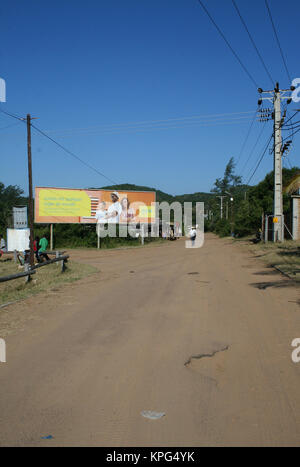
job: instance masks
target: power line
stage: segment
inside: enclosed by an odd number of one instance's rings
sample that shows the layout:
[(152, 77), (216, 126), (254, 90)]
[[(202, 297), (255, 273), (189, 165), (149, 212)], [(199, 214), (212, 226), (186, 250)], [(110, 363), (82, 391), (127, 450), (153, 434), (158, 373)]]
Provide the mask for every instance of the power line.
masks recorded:
[(238, 7), (235, 1), (236, 0), (232, 0), (232, 2), (242, 23), (247, 33), (252, 44), (255, 49), (258, 56), (265, 70), (273, 85), (275, 86), (275, 83), (262, 57), (248, 28), (245, 21), (242, 16)]
[(289, 165), (290, 169), (292, 169), (291, 163), (290, 162), (288, 158), (287, 157), (283, 158), (283, 166), (285, 163)]
[(281, 128), (283, 129), (281, 130), (285, 130), (287, 131), (294, 128), (296, 124), (297, 126), (300, 122), (300, 120), (299, 120), (295, 122), (294, 121), (291, 125), (290, 123), (286, 128), (285, 126)]
[[(299, 111), (298, 109), (289, 119), (285, 122), (284, 123), (281, 127), (282, 130), (288, 130), (292, 129), (292, 132), (295, 126), (296, 125), (300, 123), (300, 120), (296, 121), (293, 121), (293, 119)], [(290, 122), (291, 120), (291, 123), (287, 123)]]
[[(142, 133), (150, 131), (164, 130), (177, 129), (189, 129), (195, 127), (207, 127), (221, 125), (229, 125), (247, 123), (250, 116), (245, 116), (243, 117), (238, 117), (225, 120), (207, 120), (208, 123), (199, 121), (183, 122), (179, 123), (176, 125), (160, 125), (144, 127), (143, 126), (128, 128), (112, 129), (104, 130), (98, 129), (100, 130), (87, 130), (83, 132), (75, 132), (75, 130), (68, 132), (63, 132), (58, 135), (61, 138), (72, 138), (75, 136), (91, 136), (99, 134), (104, 135), (133, 134), (131, 133)], [(44, 130), (45, 133), (49, 135), (50, 131)], [(51, 133), (56, 133), (56, 131), (52, 130)]]
[[(122, 131), (136, 129), (144, 129), (166, 128), (166, 129), (179, 127), (179, 125), (197, 124), (202, 125), (218, 124), (233, 123), (239, 120), (247, 119), (249, 114), (253, 112), (253, 110), (251, 111), (236, 112), (216, 114), (206, 114), (191, 116), (154, 120), (150, 120), (130, 122), (115, 124), (111, 124), (95, 125), (87, 127), (83, 127), (58, 130), (44, 130), (45, 134), (54, 133), (62, 135), (63, 134), (72, 136), (73, 132), (77, 134), (80, 132), (99, 132), (115, 134)], [(23, 118), (4, 111), (0, 109), (4, 114), (22, 121), (26, 121)], [(176, 126), (169, 126), (166, 124), (171, 122), (178, 123)], [(224, 123), (221, 117), (226, 117), (227, 119)]]
[(21, 121), (25, 121), (26, 119), (22, 117), (15, 115), (9, 112), (5, 111), (4, 110), (0, 108), (0, 112), (4, 113), (6, 115)]
[(296, 112), (284, 123), (283, 127), (286, 126), (289, 121), (293, 118), (294, 118), (294, 117), (299, 111), (300, 110), (296, 110)]
[(249, 184), (256, 172), (262, 161), (269, 146), (269, 144), (273, 136), (273, 134), (271, 134), (270, 138), (269, 138), (266, 146), (253, 172), (246, 184), (249, 185)]
[(274, 33), (276, 39), (280, 52), (284, 65), (290, 84), (292, 81), (290, 74), (287, 67), (286, 61), (284, 57), (282, 49), (277, 32), (275, 26), (272, 16), (270, 8), (267, 0), (265, 0), (265, 4), (268, 11), (268, 12)]
[[(300, 125), (296, 125), (298, 126), (294, 126), (288, 130), (292, 130), (292, 134), (291, 132), (289, 135), (282, 139), (281, 144), (285, 141), (290, 140), (292, 137), (292, 140), (294, 136), (298, 131), (295, 132), (294, 130), (299, 128), (300, 130)], [(278, 143), (273, 147), (277, 147), (279, 143)]]
[[(215, 114), (207, 114), (191, 116), (154, 120), (137, 121), (133, 122), (107, 124), (99, 125), (93, 125), (88, 127), (84, 127), (55, 130), (44, 130), (45, 133), (49, 134), (53, 133), (60, 136), (64, 135), (71, 136), (75, 133), (76, 135), (80, 134), (89, 134), (97, 132), (111, 134), (116, 134), (137, 129), (138, 130), (162, 128), (162, 129), (177, 128), (181, 126), (185, 126), (198, 124), (206, 126), (207, 125), (234, 123), (244, 119), (248, 119), (253, 110), (249, 111)], [(12, 117), (17, 118), (23, 121), (24, 120), (6, 112), (6, 114)], [(223, 122), (224, 118), (222, 117), (226, 117), (225, 123)], [(169, 125), (172, 123), (176, 123), (176, 125)]]
[(300, 129), (300, 125), (298, 125), (293, 129), (297, 129), (297, 131), (294, 131), (289, 135), (283, 139), (282, 138), (282, 142), (283, 142), (291, 138), (293, 138), (296, 133), (298, 133), (298, 132)]
[[(33, 128), (38, 132), (51, 141), (66, 152), (67, 153), (95, 172), (114, 184), (118, 183), (108, 177), (97, 169), (92, 166), (74, 153), (69, 150), (56, 141), (41, 130), (31, 123), (30, 122), (30, 126)], [(25, 119), (0, 109), (1, 112), (11, 117), (19, 120), (20, 121), (25, 121)]]
[(245, 139), (241, 148), (236, 165), (238, 165), (239, 162), (241, 158), (242, 154), (247, 142), (251, 132), (256, 116), (257, 112), (257, 110), (256, 110), (253, 116), (253, 118), (250, 124), (250, 126)]
[[(294, 135), (297, 134), (300, 130), (300, 126), (298, 127), (296, 128), (298, 128), (297, 131), (295, 131), (292, 135), (292, 136), (296, 136)], [(289, 135), (288, 137), (283, 140), (284, 141), (290, 137)]]
[(241, 176), (243, 174), (246, 167), (248, 163), (251, 158), (254, 151), (263, 133), (267, 123), (267, 121), (266, 121), (263, 126), (260, 132), (252, 149), (249, 154), (249, 155), (245, 163), (241, 172)]
[(140, 121), (121, 123), (117, 123), (98, 125), (88, 126), (90, 127), (64, 129), (60, 130), (44, 130), (48, 133), (69, 132), (90, 131), (94, 130), (97, 131), (104, 131), (117, 130), (128, 127), (133, 128), (143, 126), (157, 125), (161, 125), (166, 124), (172, 122), (184, 123), (185, 121), (189, 122), (189, 121), (205, 119), (209, 121), (217, 120), (223, 117), (240, 116), (252, 113), (253, 110), (249, 111), (217, 114), (210, 114), (190, 116), (174, 118), (163, 119), (157, 120), (150, 120)]
[[(292, 137), (291, 144), (293, 144), (294, 136), (294, 132), (295, 130), (293, 120), (292, 121), (293, 116), (289, 118), (289, 121), (291, 121), (292, 133)], [(289, 142), (288, 144), (290, 144)], [(288, 161), (289, 163), (289, 160)]]
[(287, 126), (289, 127), (283, 127), (282, 130), (284, 130), (288, 131), (293, 130), (293, 129), (298, 127), (300, 122), (300, 120), (298, 121), (297, 121), (290, 125)]
[(21, 122), (16, 122), (18, 123), (14, 123), (10, 125), (4, 126), (6, 127), (1, 127), (0, 130), (4, 130), (17, 125)]
[(97, 169), (82, 159), (74, 153), (63, 146), (45, 133), (34, 125), (32, 123), (31, 126), (33, 128), (45, 137), (51, 141), (67, 153), (95, 172), (114, 184), (117, 184), (117, 182), (108, 177)]
[(214, 20), (213, 18), (203, 3), (202, 0), (198, 0), (198, 2), (201, 6), (215, 27), (229, 48), (241, 66), (257, 89), (259, 87), (255, 80), (246, 67), (241, 60), (238, 55), (230, 44), (221, 30)]
[(109, 129), (107, 130), (103, 129), (95, 130), (87, 130), (83, 132), (73, 132), (60, 133), (59, 136), (63, 138), (76, 136), (101, 134), (106, 135), (113, 135), (123, 133), (129, 134), (134, 133), (149, 131), (162, 130), (166, 130), (170, 129), (179, 128), (183, 129), (188, 128), (195, 126), (202, 126), (204, 127), (220, 125), (237, 124), (246, 122), (249, 120), (249, 116), (245, 116), (224, 120), (213, 120), (205, 122), (198, 121), (188, 122), (183, 122), (176, 124), (170, 125), (143, 126), (124, 128)]
[(286, 123), (287, 123), (290, 121), (292, 122), (286, 127), (285, 128), (285, 124), (281, 126), (281, 129), (284, 130), (288, 131), (292, 130), (292, 134), (289, 136), (291, 139), (292, 140), (288, 142), (288, 145), (293, 144), (294, 135), (294, 131), (296, 127), (294, 126), (299, 122), (293, 122), (293, 120), (292, 120), (297, 113), (297, 110), (290, 118), (289, 114), (290, 115), (288, 111), (286, 109), (286, 111), (288, 114), (289, 118)]

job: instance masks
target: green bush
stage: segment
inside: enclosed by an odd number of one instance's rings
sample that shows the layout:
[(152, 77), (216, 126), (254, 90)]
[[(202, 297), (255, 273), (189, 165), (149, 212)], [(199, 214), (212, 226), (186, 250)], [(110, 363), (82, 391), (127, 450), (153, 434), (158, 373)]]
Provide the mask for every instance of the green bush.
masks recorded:
[[(72, 248), (97, 248), (97, 240), (96, 225), (90, 225), (86, 224), (82, 225), (78, 224), (54, 224), (54, 236), (53, 241), (55, 249)], [(120, 237), (113, 238), (109, 237), (101, 238), (101, 248), (105, 249), (108, 248), (116, 248), (130, 246), (140, 246), (140, 239), (133, 238), (129, 235), (125, 238)], [(34, 236), (42, 237), (45, 234), (50, 244), (50, 226), (46, 224), (35, 224), (34, 231)], [(159, 239), (149, 237), (145, 237), (145, 244)], [(118, 233), (118, 227), (117, 229), (117, 235)]]
[(225, 219), (220, 219), (216, 222), (214, 230), (217, 234), (221, 237), (229, 236), (231, 233), (231, 225), (229, 221)]

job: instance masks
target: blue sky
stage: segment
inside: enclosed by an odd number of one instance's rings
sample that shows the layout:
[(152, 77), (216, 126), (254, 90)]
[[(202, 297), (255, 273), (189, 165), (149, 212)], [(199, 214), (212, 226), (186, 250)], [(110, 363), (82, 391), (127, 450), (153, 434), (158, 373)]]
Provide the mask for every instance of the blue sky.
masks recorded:
[[(33, 0), (2, 0), (0, 12), (0, 77), (5, 79), (7, 87), (7, 102), (0, 105), (2, 109), (24, 116), (28, 113), (37, 118), (33, 123), (115, 182), (152, 186), (173, 194), (179, 194), (210, 190), (216, 178), (222, 176), (226, 164), (231, 156), (238, 158), (257, 104), (257, 90), (231, 53), (196, 0), (116, 0), (112, 1), (92, 0), (55, 0), (48, 2)], [(42, 136), (33, 132), (32, 139), (34, 182), (36, 186), (85, 187), (98, 187), (110, 184), (107, 180), (75, 160)], [(230, 0), (203, 0), (206, 6), (258, 84), (265, 89), (271, 89), (271, 83), (263, 68)], [(283, 88), (290, 87), (263, 0), (236, 0), (272, 76)], [(27, 192), (26, 128), (23, 123), (4, 129), (16, 121), (0, 113), (1, 181), (6, 184), (18, 184)], [(292, 79), (299, 76), (298, 23), (300, 15), (300, 1), (290, 0), (268, 0)], [(242, 171), (247, 181), (272, 130), (272, 122), (268, 123), (249, 161), (245, 166), (263, 124), (255, 122), (237, 168), (237, 174)], [(272, 157), (268, 153), (250, 183), (258, 182), (272, 167)], [(289, 158), (292, 165), (299, 165), (297, 136)], [(219, 118), (209, 115), (230, 114)], [(290, 111), (298, 105), (290, 104)]]

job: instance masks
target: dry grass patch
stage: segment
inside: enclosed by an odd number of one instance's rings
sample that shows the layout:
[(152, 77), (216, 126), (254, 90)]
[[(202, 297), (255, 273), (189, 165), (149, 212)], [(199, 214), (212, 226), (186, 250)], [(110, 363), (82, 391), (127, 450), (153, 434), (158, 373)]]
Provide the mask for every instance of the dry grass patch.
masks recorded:
[(293, 279), (300, 281), (300, 241), (287, 241), (283, 243), (274, 243), (272, 242), (255, 244), (250, 246), (251, 251), (269, 265), (278, 268), (283, 272)]
[[(69, 260), (67, 264), (67, 268), (65, 272), (61, 273), (60, 263), (47, 265), (36, 270), (36, 272), (32, 277), (32, 281), (26, 284), (24, 277), (7, 282), (0, 283), (0, 306), (6, 303), (15, 301), (26, 298), (31, 295), (37, 294), (44, 291), (62, 286), (64, 283), (73, 282), (97, 271), (95, 267), (88, 265), (80, 264), (73, 261)], [(0, 261), (0, 277), (19, 273), (24, 271), (25, 269), (12, 261)]]

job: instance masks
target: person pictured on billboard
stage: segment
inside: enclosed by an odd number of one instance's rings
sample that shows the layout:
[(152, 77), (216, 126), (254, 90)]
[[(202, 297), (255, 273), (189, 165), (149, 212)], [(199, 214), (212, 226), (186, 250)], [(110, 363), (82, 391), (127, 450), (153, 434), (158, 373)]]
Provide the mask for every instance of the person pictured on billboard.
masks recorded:
[(106, 202), (104, 201), (100, 202), (99, 202), (95, 216), (97, 220), (97, 223), (106, 223), (107, 221), (107, 217), (106, 217), (108, 212), (106, 208)]
[(120, 215), (120, 223), (126, 223), (133, 222), (136, 215), (135, 211), (134, 209), (130, 207), (130, 202), (127, 197), (128, 196), (126, 196), (122, 198), (121, 203), (121, 207), (122, 209)]
[(105, 219), (106, 219), (108, 223), (119, 223), (119, 219), (122, 209), (121, 205), (119, 201), (119, 193), (115, 191), (111, 193), (111, 197), (112, 203), (109, 207), (106, 214)]

